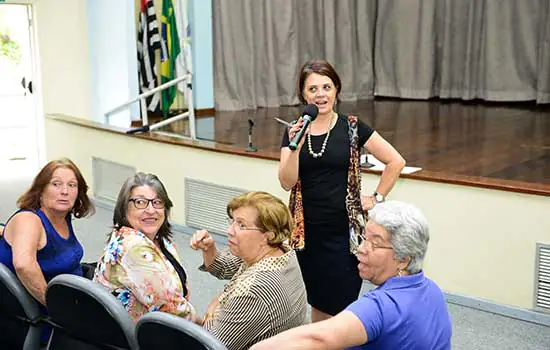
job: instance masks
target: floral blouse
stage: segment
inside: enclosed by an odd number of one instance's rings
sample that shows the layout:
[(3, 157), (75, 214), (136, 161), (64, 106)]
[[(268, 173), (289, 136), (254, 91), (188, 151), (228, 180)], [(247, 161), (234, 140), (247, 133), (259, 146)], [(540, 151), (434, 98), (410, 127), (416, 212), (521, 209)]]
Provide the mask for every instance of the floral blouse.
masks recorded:
[[(128, 311), (133, 321), (137, 322), (141, 316), (148, 312), (155, 311), (162, 311), (190, 319), (195, 313), (194, 307), (187, 301), (187, 296), (183, 294), (183, 289), (181, 281), (174, 267), (155, 244), (144, 234), (127, 226), (113, 231), (95, 272), (94, 280), (108, 289), (123, 305)], [(179, 257), (173, 242), (164, 238), (164, 244), (167, 250), (179, 261)]]

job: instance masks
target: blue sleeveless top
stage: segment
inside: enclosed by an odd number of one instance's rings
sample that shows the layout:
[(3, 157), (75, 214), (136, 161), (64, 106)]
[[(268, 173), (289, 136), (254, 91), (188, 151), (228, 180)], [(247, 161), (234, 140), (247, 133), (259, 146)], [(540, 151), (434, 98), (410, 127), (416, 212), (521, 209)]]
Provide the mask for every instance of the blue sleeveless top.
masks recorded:
[[(35, 211), (22, 209), (15, 212), (12, 216), (24, 211), (30, 211), (36, 214), (40, 219), (46, 233), (47, 243), (43, 248), (37, 251), (37, 260), (47, 283), (56, 276), (60, 274), (72, 274), (82, 276), (83, 274), (80, 263), (83, 256), (83, 249), (76, 237), (74, 233), (71, 221), (71, 214), (67, 215), (66, 219), (69, 231), (69, 237), (66, 239), (59, 235), (46, 215), (39, 209)], [(0, 237), (0, 262), (7, 266), (11, 271), (15, 273), (15, 269), (13, 265), (12, 249), (8, 242), (4, 239)]]
[[(6, 226), (13, 216), (20, 212), (31, 211), (39, 217), (46, 233), (47, 243), (43, 248), (37, 251), (37, 261), (41, 269), (47, 283), (56, 276), (60, 274), (72, 274), (82, 276), (83, 272), (80, 264), (83, 256), (83, 249), (76, 237), (73, 230), (70, 213), (66, 218), (70, 236), (66, 239), (59, 235), (46, 215), (39, 209), (35, 211), (22, 209), (14, 213), (6, 223)], [(15, 273), (15, 269), (13, 263), (12, 249), (8, 242), (4, 239), (2, 234), (0, 238), (0, 262), (7, 266), (11, 271)], [(47, 343), (51, 333), (51, 327), (47, 324), (43, 324), (41, 328), (41, 344)], [(47, 316), (47, 310), (42, 304), (38, 304), (43, 314)]]

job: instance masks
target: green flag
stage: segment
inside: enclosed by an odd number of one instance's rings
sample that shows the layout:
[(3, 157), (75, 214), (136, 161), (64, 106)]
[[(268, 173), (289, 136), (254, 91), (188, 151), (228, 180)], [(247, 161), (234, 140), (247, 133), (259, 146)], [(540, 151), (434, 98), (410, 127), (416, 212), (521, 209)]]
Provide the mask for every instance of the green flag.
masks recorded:
[[(172, 0), (163, 0), (162, 11), (162, 37), (165, 49), (166, 50), (161, 50), (161, 83), (163, 84), (174, 79), (175, 77), (175, 58), (180, 54), (179, 38), (178, 36)], [(174, 101), (177, 91), (176, 85), (172, 86), (172, 87), (162, 90), (162, 109), (163, 117), (166, 118), (170, 107)]]

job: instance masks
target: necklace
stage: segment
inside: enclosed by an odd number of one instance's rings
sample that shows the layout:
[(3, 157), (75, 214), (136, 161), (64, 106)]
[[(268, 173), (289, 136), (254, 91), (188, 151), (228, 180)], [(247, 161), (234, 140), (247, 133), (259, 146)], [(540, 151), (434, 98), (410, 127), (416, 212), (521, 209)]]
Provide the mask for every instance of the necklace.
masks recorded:
[(335, 124), (335, 117), (336, 113), (333, 113), (333, 116), (329, 124), (328, 130), (322, 145), (320, 152), (317, 153), (312, 150), (311, 139), (311, 133), (307, 133), (308, 150), (310, 155), (314, 158), (318, 158), (322, 157), (326, 149), (326, 147), (330, 133), (330, 132), (332, 128), (334, 122)]

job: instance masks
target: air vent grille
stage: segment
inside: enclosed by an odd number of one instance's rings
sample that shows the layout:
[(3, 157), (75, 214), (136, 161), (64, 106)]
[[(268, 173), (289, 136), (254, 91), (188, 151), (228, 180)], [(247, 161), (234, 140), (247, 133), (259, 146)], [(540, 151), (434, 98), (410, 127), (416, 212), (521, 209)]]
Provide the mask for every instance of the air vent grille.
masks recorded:
[(232, 199), (242, 193), (247, 192), (246, 190), (227, 187), (201, 181), (185, 178), (185, 197), (186, 219), (186, 225), (195, 228), (205, 228), (217, 234), (227, 235), (226, 209), (227, 203)]
[(550, 313), (550, 244), (545, 244), (537, 243), (536, 262), (535, 291), (535, 308), (538, 310)]

